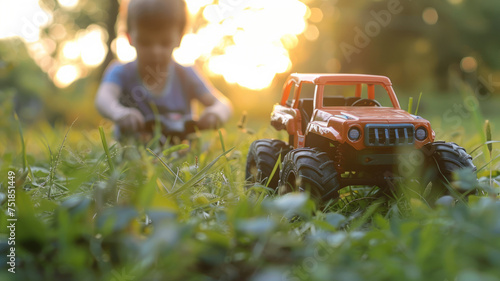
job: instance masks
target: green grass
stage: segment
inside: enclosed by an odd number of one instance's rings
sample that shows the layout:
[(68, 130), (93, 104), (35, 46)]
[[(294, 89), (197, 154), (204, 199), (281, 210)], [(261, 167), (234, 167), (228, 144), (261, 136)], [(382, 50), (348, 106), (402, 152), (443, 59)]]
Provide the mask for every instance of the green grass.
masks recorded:
[[(285, 138), (284, 134), (266, 127), (257, 132), (233, 126), (219, 132), (204, 132), (191, 143), (189, 152), (182, 146), (161, 149), (112, 143), (110, 128), (90, 130), (77, 129), (77, 123), (71, 128), (64, 126), (33, 128), (23, 128), (21, 139), (18, 127), (6, 127), (0, 137), (5, 145), (0, 162), (2, 208), (6, 209), (8, 170), (16, 171), (16, 251), (17, 263), (15, 276), (7, 272), (6, 255), (0, 257), (0, 280), (330, 280), (496, 280), (500, 274), (500, 204), (496, 196), (500, 179), (497, 143), (492, 143), (492, 163), (487, 162), (479, 147), (473, 154), (477, 168), (484, 167), (479, 173), (481, 187), (480, 193), (465, 200), (456, 200), (433, 207), (403, 186), (390, 197), (380, 197), (373, 187), (349, 187), (344, 189), (340, 200), (318, 205), (304, 193), (278, 196), (264, 186), (257, 185), (249, 191), (244, 186), (246, 153), (251, 142), (259, 138)], [(6, 213), (0, 215), (0, 246), (3, 254), (7, 252)], [(476, 132), (465, 145), (469, 152), (481, 145), (481, 138)]]

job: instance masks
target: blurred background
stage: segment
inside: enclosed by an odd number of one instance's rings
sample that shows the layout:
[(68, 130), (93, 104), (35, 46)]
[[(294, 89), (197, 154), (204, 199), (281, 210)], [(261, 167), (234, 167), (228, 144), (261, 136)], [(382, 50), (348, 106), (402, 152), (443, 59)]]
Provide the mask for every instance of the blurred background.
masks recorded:
[[(434, 122), (434, 127), (444, 132), (452, 131), (464, 136), (484, 119), (491, 119), (494, 127), (499, 103), (500, 89), (500, 3), (496, 0), (423, 0), (419, 1), (401, 0), (361, 1), (345, 0), (186, 0), (190, 16), (189, 28), (180, 46), (174, 53), (175, 60), (184, 65), (196, 65), (235, 105), (235, 121), (246, 111), (251, 125), (258, 128), (267, 124), (272, 105), (278, 102), (283, 83), (291, 72), (365, 73), (390, 76), (403, 108), (407, 109), (410, 96), (416, 100), (422, 92), (418, 113)], [(135, 50), (129, 46), (125, 36), (122, 12), (126, 4), (126, 0), (0, 0), (0, 100), (2, 108), (11, 107), (25, 124), (37, 124), (41, 122), (70, 124), (78, 117), (77, 127), (96, 128), (103, 120), (94, 108), (93, 100), (103, 72), (112, 59), (126, 62), (135, 59)]]

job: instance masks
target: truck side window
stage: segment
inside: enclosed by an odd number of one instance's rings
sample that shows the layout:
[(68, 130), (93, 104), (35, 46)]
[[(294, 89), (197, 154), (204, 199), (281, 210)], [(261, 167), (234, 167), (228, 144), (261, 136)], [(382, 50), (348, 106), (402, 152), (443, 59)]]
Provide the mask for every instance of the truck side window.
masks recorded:
[(385, 88), (381, 85), (376, 84), (374, 88), (375, 92), (375, 99), (384, 107), (393, 107), (393, 105), (391, 101), (388, 93)]
[(314, 97), (315, 89), (315, 85), (310, 83), (302, 83), (302, 86), (300, 95), (300, 99), (308, 98), (312, 99)]
[(355, 93), (356, 87), (355, 85), (342, 85), (328, 84), (324, 86), (323, 102), (323, 106), (327, 107), (334, 106), (346, 106), (347, 98), (354, 97)]
[(292, 84), (288, 98), (286, 104), (291, 107), (292, 105), (292, 104), (294, 97), (296, 87), (295, 84)]

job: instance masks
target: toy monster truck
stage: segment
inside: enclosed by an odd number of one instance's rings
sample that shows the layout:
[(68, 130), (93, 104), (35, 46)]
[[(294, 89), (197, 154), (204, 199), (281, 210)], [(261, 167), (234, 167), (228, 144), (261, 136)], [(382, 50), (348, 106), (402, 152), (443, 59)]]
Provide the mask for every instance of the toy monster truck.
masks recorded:
[[(351, 185), (376, 185), (382, 188), (387, 187), (396, 178), (413, 176), (424, 187), (432, 182), (431, 188), (434, 193), (443, 194), (447, 189), (442, 185), (452, 180), (452, 171), (465, 168), (476, 171), (470, 155), (461, 147), (454, 143), (435, 141), (435, 134), (428, 121), (419, 116), (412, 115), (401, 109), (389, 78), (381, 76), (344, 74), (292, 74), (284, 85), (281, 102), (275, 106), (271, 116), (271, 125), (278, 130), (285, 130), (289, 135), (289, 144), (279, 140), (263, 139), (252, 142), (248, 154), (246, 172), (246, 177), (249, 182), (259, 182), (284, 191), (298, 190), (303, 191), (308, 189), (315, 198), (325, 200), (337, 197), (340, 188)], [(281, 170), (271, 174), (279, 157), (282, 161)]]

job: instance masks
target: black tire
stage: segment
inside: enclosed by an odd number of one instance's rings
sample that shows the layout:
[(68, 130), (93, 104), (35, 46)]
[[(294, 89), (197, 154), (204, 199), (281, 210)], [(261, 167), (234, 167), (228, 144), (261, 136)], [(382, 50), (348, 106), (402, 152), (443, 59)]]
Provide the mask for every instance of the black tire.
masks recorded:
[[(478, 170), (472, 161), (472, 157), (467, 153), (465, 149), (455, 143), (452, 143), (441, 141), (427, 144), (421, 149), (426, 158), (423, 171), (421, 178), (424, 188), (430, 183), (432, 183), (432, 187), (428, 198), (435, 199), (446, 194), (449, 194), (447, 186), (451, 182), (453, 181), (453, 173), (459, 170), (468, 169), (475, 173)], [(462, 190), (458, 190), (457, 191), (462, 192)]]
[(280, 190), (284, 193), (292, 191), (304, 191), (309, 190), (312, 197), (322, 201), (326, 201), (333, 198), (338, 198), (338, 192), (340, 188), (339, 177), (332, 160), (328, 157), (327, 153), (321, 151), (317, 149), (307, 148), (293, 149), (284, 157), (282, 170), (280, 174), (280, 183), (279, 181)]
[[(281, 153), (281, 160), (283, 160), (284, 155), (290, 151), (291, 147), (281, 140), (261, 139), (253, 142), (250, 147), (247, 158), (246, 171), (246, 180), (250, 183), (260, 183), (264, 185), (266, 184), (273, 170)], [(279, 174), (279, 169), (277, 169), (272, 178), (268, 187), (275, 188), (278, 186)]]

